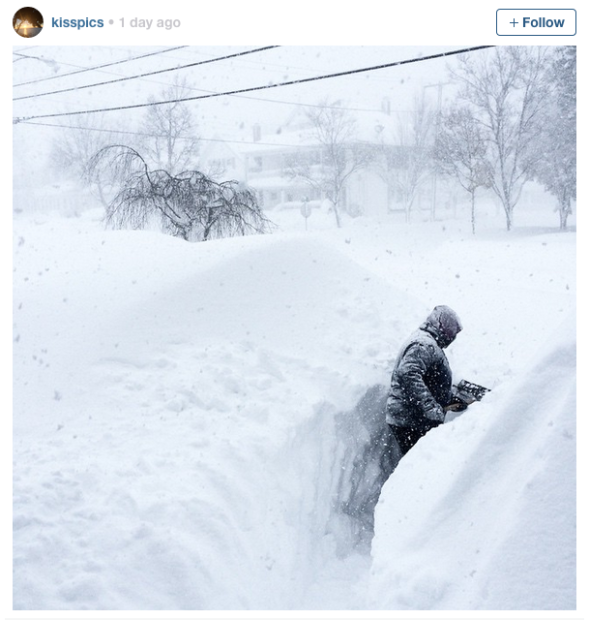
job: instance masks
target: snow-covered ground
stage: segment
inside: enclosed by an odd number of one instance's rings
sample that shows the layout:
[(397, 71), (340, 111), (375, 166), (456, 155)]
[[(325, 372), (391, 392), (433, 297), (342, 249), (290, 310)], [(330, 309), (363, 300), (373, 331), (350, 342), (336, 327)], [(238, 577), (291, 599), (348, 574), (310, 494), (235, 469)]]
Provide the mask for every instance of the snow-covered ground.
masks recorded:
[[(485, 218), (474, 237), (467, 219), (405, 224), (402, 217), (353, 219), (337, 230), (325, 213), (312, 214), (307, 232), (297, 211), (268, 214), (280, 227), (274, 234), (191, 244), (155, 232), (105, 231), (94, 209), (69, 218), (25, 202), (14, 223), (14, 608), (18, 610), (211, 610), (331, 609), (366, 610), (570, 610), (576, 608), (576, 234), (557, 232), (557, 216), (544, 204), (542, 213), (522, 213), (514, 231), (505, 232), (501, 216)], [(391, 365), (401, 342), (439, 302), (454, 307), (466, 327), (447, 352), (457, 380), (464, 377), (493, 389), (484, 400), (427, 435), (403, 460), (383, 488), (374, 516), (374, 539), (371, 510), (352, 510), (353, 500), (373, 491), (376, 474), (369, 456)]]

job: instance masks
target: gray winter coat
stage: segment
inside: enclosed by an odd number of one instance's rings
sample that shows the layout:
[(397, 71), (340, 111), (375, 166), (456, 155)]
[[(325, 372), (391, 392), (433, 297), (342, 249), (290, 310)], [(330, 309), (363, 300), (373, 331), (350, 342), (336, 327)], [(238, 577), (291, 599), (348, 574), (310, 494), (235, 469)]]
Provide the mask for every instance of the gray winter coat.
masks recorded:
[(387, 402), (386, 420), (390, 425), (410, 427), (426, 430), (442, 423), (445, 417), (444, 407), (449, 404), (452, 398), (452, 373), (443, 348), (449, 344), (437, 326), (427, 321), (404, 344), (396, 361)]

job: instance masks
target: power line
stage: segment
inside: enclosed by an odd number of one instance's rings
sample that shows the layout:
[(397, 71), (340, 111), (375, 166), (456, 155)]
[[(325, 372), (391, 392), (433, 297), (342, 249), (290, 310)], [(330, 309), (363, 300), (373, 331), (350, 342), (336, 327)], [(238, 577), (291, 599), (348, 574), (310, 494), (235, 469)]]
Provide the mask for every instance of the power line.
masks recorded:
[[(15, 87), (39, 83), (45, 81), (66, 77), (86, 72), (98, 70), (144, 58), (174, 51), (188, 47), (187, 45), (169, 48), (137, 56), (108, 63), (92, 67), (82, 68), (78, 70), (63, 74), (50, 76), (43, 78), (13, 85), (13, 89)], [(45, 61), (61, 64), (59, 61)]]
[(103, 112), (118, 111), (175, 103), (208, 99), (223, 96), (228, 96), (301, 84), (330, 79), (373, 71), (446, 57), (495, 47), (490, 45), (467, 48), (425, 56), (387, 63), (379, 65), (318, 76), (258, 86), (191, 97), (162, 101), (106, 108), (40, 115), (13, 119), (14, 124), (24, 121), (46, 118), (51, 118)]
[(44, 62), (48, 64), (55, 64), (55, 61), (45, 59), (39, 56), (27, 55), (22, 53), (14, 52), (13, 51), (13, 55), (18, 56), (20, 57), (13, 60), (13, 64), (20, 61), (25, 60), (38, 60)]
[(180, 66), (143, 73), (138, 75), (123, 77), (112, 80), (96, 83), (41, 93), (13, 98), (14, 101), (57, 94), (117, 83), (138, 79), (169, 72), (176, 71), (197, 66), (230, 59), (273, 49), (280, 46), (269, 46), (261, 48), (240, 52), (221, 57), (204, 60)]
[[(102, 128), (85, 127), (57, 124), (28, 121), (22, 121), (26, 125), (50, 127), (61, 129), (71, 129), (83, 131), (92, 131), (117, 134), (159, 138), (167, 138), (166, 134), (156, 134), (145, 132), (140, 132), (125, 130), (108, 129)], [(176, 139), (196, 140), (206, 142), (216, 142), (234, 144), (251, 144), (267, 146), (288, 147), (295, 147), (301, 145), (284, 143), (266, 142), (260, 141), (236, 140), (221, 138), (208, 138), (204, 137), (192, 138), (188, 136), (183, 137), (181, 136)]]

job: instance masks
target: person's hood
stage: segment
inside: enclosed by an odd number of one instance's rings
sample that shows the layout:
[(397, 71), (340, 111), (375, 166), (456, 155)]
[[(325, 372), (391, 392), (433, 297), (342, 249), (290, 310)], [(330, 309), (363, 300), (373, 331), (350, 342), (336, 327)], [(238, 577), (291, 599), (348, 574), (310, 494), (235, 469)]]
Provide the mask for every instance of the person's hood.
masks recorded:
[(440, 305), (435, 307), (420, 328), (429, 332), (435, 339), (441, 348), (444, 348), (453, 342), (457, 335), (462, 329), (462, 325), (460, 320), (456, 313), (450, 308), (444, 305)]

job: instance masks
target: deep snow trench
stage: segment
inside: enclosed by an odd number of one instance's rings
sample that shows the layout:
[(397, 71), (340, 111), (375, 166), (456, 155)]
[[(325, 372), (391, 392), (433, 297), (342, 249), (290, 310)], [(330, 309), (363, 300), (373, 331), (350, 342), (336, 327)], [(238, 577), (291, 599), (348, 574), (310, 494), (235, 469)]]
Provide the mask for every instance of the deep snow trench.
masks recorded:
[[(336, 411), (333, 405), (325, 403), (316, 406), (312, 417), (296, 429), (288, 444), (288, 449), (273, 466), (286, 463), (286, 471), (277, 470), (278, 477), (294, 492), (293, 502), (286, 509), (297, 512), (296, 542), (294, 548), (299, 562), (297, 570), (301, 579), (297, 600), (291, 600), (287, 608), (314, 609), (342, 608), (363, 609), (366, 604), (359, 584), (367, 578), (371, 561), (370, 552), (374, 529), (374, 512), (382, 486), (400, 457), (390, 441), (383, 413), (387, 389), (379, 384), (367, 390), (354, 407), (346, 411)], [(282, 606), (291, 597), (292, 593), (282, 598)], [(298, 580), (295, 573), (289, 581)]]

